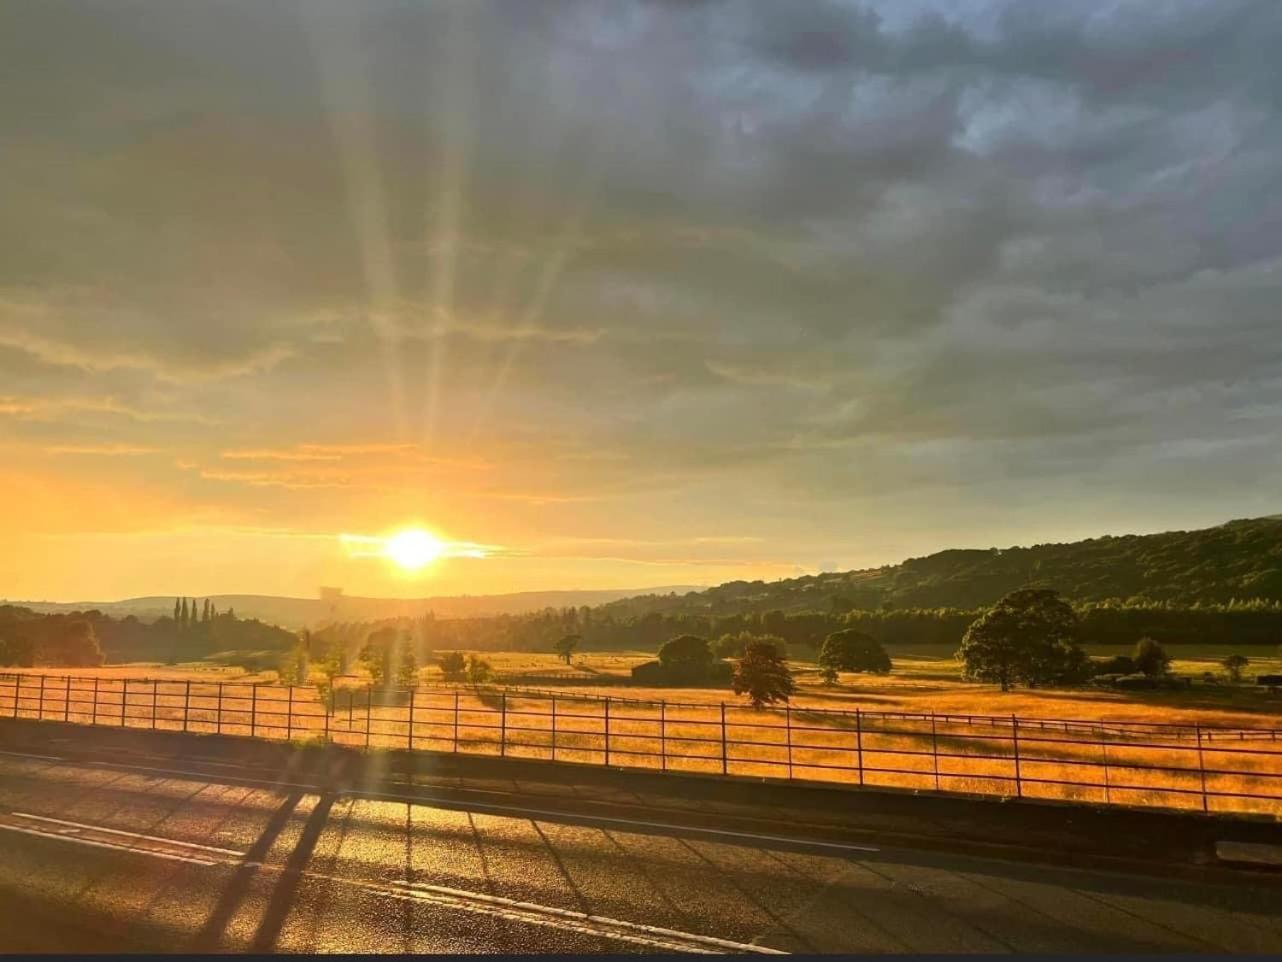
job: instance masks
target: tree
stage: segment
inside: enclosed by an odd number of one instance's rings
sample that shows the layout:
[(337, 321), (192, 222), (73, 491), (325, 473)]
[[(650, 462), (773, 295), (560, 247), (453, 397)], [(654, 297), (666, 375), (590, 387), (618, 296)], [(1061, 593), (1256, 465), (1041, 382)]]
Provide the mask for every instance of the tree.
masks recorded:
[(373, 685), (382, 685), (391, 682), (393, 677), (394, 651), (400, 638), (400, 632), (395, 627), (385, 627), (372, 632), (360, 652), (360, 660), (369, 673)]
[(210, 601), (207, 597), (203, 603), (202, 614), (201, 621), (207, 624), (210, 620)]
[(36, 660), (46, 665), (79, 667), (94, 667), (102, 665), (105, 660), (92, 624), (85, 620), (76, 620), (52, 625), (46, 636), (37, 647)]
[(1249, 658), (1240, 654), (1231, 654), (1223, 659), (1221, 663), (1229, 676), (1230, 681), (1236, 684), (1241, 681), (1243, 669), (1249, 664)]
[(669, 678), (675, 681), (691, 682), (705, 679), (711, 672), (711, 666), (714, 659), (706, 639), (695, 635), (686, 634), (672, 638), (659, 649), (658, 658)]
[(1150, 637), (1143, 637), (1138, 642), (1132, 659), (1138, 671), (1149, 677), (1159, 677), (1166, 674), (1169, 670), (1170, 658), (1160, 643)]
[(280, 684), (291, 686), (306, 684), (310, 673), (308, 654), (301, 640), (288, 651), (282, 655), (278, 669), (278, 680)]
[(853, 628), (834, 632), (828, 635), (821, 648), (818, 659), (822, 676), (828, 684), (834, 682), (839, 671), (868, 672), (880, 674), (889, 673), (892, 669), (892, 662), (882, 645), (872, 637)]
[(175, 598), (173, 613), (173, 619), (176, 627), (181, 627), (180, 606), (179, 599)]
[(733, 690), (737, 695), (747, 694), (753, 707), (759, 709), (765, 705), (779, 701), (787, 702), (796, 688), (782, 652), (775, 644), (765, 640), (750, 642), (737, 665), (732, 684)]
[(0, 638), (0, 666), (8, 666), (29, 667), (33, 666), (35, 658), (35, 646), (31, 638), (25, 635), (19, 635), (10, 637)]
[(402, 688), (412, 688), (416, 687), (418, 671), (418, 664), (412, 646), (406, 645), (402, 650), (396, 673), (397, 685)]
[(571, 664), (573, 654), (580, 644), (582, 639), (580, 635), (576, 634), (569, 634), (564, 636), (553, 645), (554, 649), (564, 660), (567, 665)]
[(1052, 589), (1020, 589), (1007, 595), (970, 625), (955, 656), (963, 664), (963, 677), (969, 680), (997, 682), (1007, 692), (1013, 684), (1022, 683), (1031, 687), (1080, 678), (1089, 670), (1089, 660), (1077, 643), (1077, 618), (1071, 607)]
[(466, 668), (466, 661), (462, 652), (452, 651), (442, 654), (439, 661), (443, 676), (448, 681), (458, 681), (463, 679)]
[(490, 663), (475, 654), (468, 654), (467, 659), (467, 679), (470, 684), (475, 685), (481, 684), (489, 680), (492, 675), (492, 667)]
[(185, 630), (188, 622), (188, 614), (186, 598), (182, 598), (181, 601), (179, 623), (179, 628)]

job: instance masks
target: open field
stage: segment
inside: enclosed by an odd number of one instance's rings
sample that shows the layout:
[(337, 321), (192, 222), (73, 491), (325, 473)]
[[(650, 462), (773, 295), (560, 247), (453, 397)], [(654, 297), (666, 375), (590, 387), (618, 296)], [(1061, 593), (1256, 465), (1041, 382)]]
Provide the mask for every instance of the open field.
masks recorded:
[(682, 771), (838, 782), (872, 786), (1230, 812), (1282, 813), (1282, 726), (1277, 718), (1248, 717), (1254, 725), (1208, 727), (1168, 711), (1162, 723), (1083, 712), (1021, 716), (1013, 701), (989, 697), (986, 712), (904, 712), (885, 708), (856, 690), (823, 697), (850, 699), (846, 710), (821, 705), (808, 692), (786, 709), (753, 710), (713, 690), (664, 690), (651, 699), (643, 689), (612, 689), (606, 698), (582, 692), (425, 687), (412, 691), (377, 691), (351, 685), (336, 690), (328, 706), (314, 687), (255, 684), (246, 679), (218, 682), (207, 677), (149, 681), (100, 673), (93, 676), (14, 674), (0, 677), (0, 715), (87, 724), (242, 735), (373, 748), (407, 748)]
[[(966, 715), (1007, 715), (1014, 713), (1027, 717), (1084, 719), (1098, 722), (1282, 728), (1282, 697), (1249, 682), (1238, 685), (1200, 683), (1204, 671), (1217, 672), (1225, 649), (1214, 646), (1169, 646), (1175, 674), (1193, 677), (1197, 683), (1188, 690), (1156, 691), (1120, 691), (1090, 688), (1000, 691), (995, 685), (964, 682), (950, 647), (916, 646), (893, 649), (894, 672), (885, 676), (844, 674), (836, 687), (823, 685), (812, 660), (792, 659), (799, 687), (792, 706), (850, 711), (854, 709)], [(654, 659), (652, 652), (622, 651), (578, 653), (569, 667), (555, 654), (535, 652), (482, 652), (503, 683), (514, 686), (564, 690), (568, 693), (714, 704), (740, 702), (728, 688), (646, 688), (619, 685), (635, 664)], [(110, 665), (95, 669), (6, 669), (49, 674), (71, 673), (84, 677), (268, 683), (277, 679), (274, 670), (252, 672), (239, 667), (196, 662), (169, 666), (153, 663)], [(1251, 660), (1246, 673), (1282, 673), (1282, 659), (1276, 646), (1239, 650)], [(432, 663), (418, 672), (421, 685), (442, 684), (440, 668)], [(358, 666), (339, 686), (363, 687), (369, 679)], [(1127, 648), (1088, 645), (1089, 654), (1105, 656), (1129, 653)], [(593, 685), (594, 676), (607, 676), (603, 684)], [(313, 671), (311, 682), (322, 681), (320, 673)]]

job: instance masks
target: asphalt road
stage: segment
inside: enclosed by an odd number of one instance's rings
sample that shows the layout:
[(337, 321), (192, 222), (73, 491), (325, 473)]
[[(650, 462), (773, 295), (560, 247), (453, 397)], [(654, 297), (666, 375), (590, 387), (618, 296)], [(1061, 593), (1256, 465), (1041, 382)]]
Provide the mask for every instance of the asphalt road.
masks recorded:
[(521, 795), (497, 795), (483, 810), (324, 794), (297, 787), (236, 784), (217, 776), (0, 753), (0, 952), (66, 951), (557, 952), (1221, 952), (1282, 952), (1282, 913), (1277, 912), (1278, 888), (1248, 884), (1214, 885), (887, 848), (873, 851), (630, 821), (548, 819), (522, 809)]

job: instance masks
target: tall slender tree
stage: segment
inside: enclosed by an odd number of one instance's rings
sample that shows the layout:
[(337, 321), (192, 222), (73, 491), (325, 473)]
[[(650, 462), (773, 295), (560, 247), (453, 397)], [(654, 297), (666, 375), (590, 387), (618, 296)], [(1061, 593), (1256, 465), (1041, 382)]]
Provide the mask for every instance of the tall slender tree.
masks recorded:
[(179, 621), (179, 627), (182, 631), (186, 629), (188, 621), (188, 611), (186, 598), (182, 598), (181, 601)]
[(179, 600), (175, 597), (173, 613), (173, 619), (177, 627), (180, 621), (180, 607)]

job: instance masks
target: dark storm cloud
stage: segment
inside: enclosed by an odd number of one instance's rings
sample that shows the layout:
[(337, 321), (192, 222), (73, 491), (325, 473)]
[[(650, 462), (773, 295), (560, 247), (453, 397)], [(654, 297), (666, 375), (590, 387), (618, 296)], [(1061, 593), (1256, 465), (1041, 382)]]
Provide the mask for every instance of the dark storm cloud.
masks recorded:
[[(817, 493), (970, 484), (1052, 471), (1063, 476), (1112, 471), (1129, 483), (1162, 449), (1271, 475), (1252, 452), (1276, 437), (1278, 342), (1282, 214), (1282, 123), (1278, 111), (1282, 6), (1270, 2), (885, 4), (724, 0), (699, 3), (10, 3), (0, 14), (0, 363), (20, 373), (22, 392), (70, 391), (67, 370), (96, 381), (85, 390), (147, 403), (182, 384), (184, 402), (236, 420), (276, 391), (266, 423), (284, 434), (292, 413), (367, 397), (371, 423), (387, 425), (391, 406), (417, 431), (432, 404), (447, 404), (457, 434), (503, 424), (635, 455), (655, 475), (758, 470)], [(920, 453), (922, 444), (948, 445), (950, 472)], [(1226, 455), (1212, 441), (1245, 445)]]

